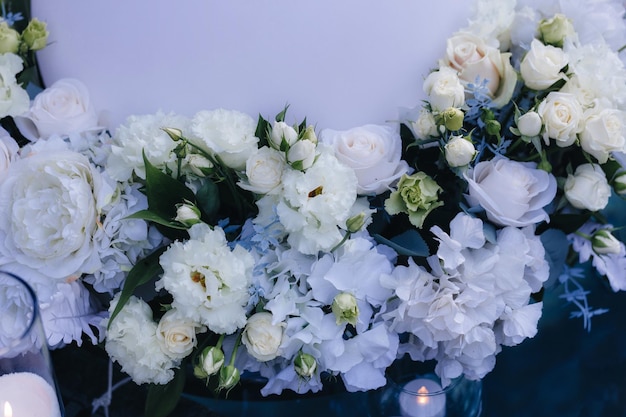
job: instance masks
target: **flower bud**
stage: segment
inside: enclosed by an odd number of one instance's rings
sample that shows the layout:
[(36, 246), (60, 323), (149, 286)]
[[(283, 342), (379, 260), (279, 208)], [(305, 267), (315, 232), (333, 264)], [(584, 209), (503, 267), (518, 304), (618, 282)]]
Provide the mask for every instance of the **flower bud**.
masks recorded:
[(346, 221), (346, 229), (351, 233), (355, 233), (359, 231), (364, 226), (365, 222), (365, 213), (362, 212), (350, 218)]
[(177, 128), (165, 127), (161, 129), (167, 133), (170, 138), (175, 142), (180, 140), (183, 138), (183, 134), (181, 130)]
[(494, 119), (492, 120), (486, 120), (485, 123), (485, 129), (488, 134), (494, 136), (500, 136), (501, 125), (499, 121), (498, 121)]
[(224, 355), (221, 349), (213, 346), (204, 349), (198, 358), (198, 362), (194, 369), (194, 375), (199, 378), (206, 378), (218, 372), (222, 367), (224, 363)]
[(20, 43), (20, 34), (14, 29), (8, 26), (7, 22), (2, 22), (0, 25), (0, 53), (17, 53), (19, 49)]
[(200, 222), (200, 210), (194, 205), (190, 203), (182, 203), (177, 205), (177, 213), (175, 219), (177, 221), (184, 224), (186, 226), (190, 227), (195, 224)]
[(476, 149), (471, 141), (461, 136), (453, 136), (444, 147), (446, 160), (449, 166), (454, 167), (460, 167), (468, 165), (473, 159), (476, 153)]
[(287, 153), (287, 161), (294, 169), (301, 170), (305, 170), (312, 166), (315, 160), (316, 152), (316, 144), (307, 140), (298, 141), (290, 147)]
[(572, 22), (565, 16), (561, 14), (557, 14), (550, 19), (543, 19), (539, 25), (539, 32), (544, 44), (552, 45), (559, 48), (563, 47), (564, 41), (566, 38), (575, 36), (575, 31)]
[(229, 390), (233, 387), (239, 382), (240, 378), (240, 372), (234, 365), (228, 365), (221, 368), (219, 372), (219, 383), (218, 390), (225, 389)]
[(185, 158), (186, 165), (192, 173), (201, 178), (206, 177), (214, 167), (213, 163), (205, 157), (199, 154), (192, 153), (188, 153)]
[(517, 122), (517, 126), (519, 131), (522, 136), (533, 137), (537, 136), (541, 131), (542, 126), (542, 122), (541, 118), (539, 114), (533, 111), (529, 111), (518, 118)]
[(359, 311), (356, 299), (352, 294), (343, 292), (334, 297), (331, 308), (336, 320), (336, 324), (339, 325), (345, 322), (356, 326)]
[(304, 353), (301, 351), (299, 351), (294, 360), (294, 368), (296, 373), (300, 376), (304, 378), (311, 378), (315, 374), (317, 367), (317, 363), (315, 359), (312, 355)]
[(290, 146), (296, 143), (298, 139), (298, 134), (295, 129), (284, 122), (280, 121), (281, 122), (275, 122), (271, 130), (270, 139), (272, 143), (275, 148), (283, 151), (287, 150)]
[(457, 108), (452, 107), (447, 109), (441, 113), (442, 124), (450, 131), (456, 131), (461, 129), (463, 125), (464, 115), (463, 111)]
[(22, 37), (24, 42), (30, 50), (35, 51), (41, 50), (46, 46), (49, 33), (47, 30), (47, 24), (35, 18), (30, 21), (28, 25), (22, 33)]
[(619, 254), (621, 250), (621, 245), (620, 241), (613, 236), (610, 231), (604, 229), (600, 229), (594, 233), (591, 237), (592, 247), (595, 252), (600, 255), (609, 254)]
[(307, 140), (316, 144), (318, 143), (318, 139), (315, 132), (313, 125), (309, 125), (305, 130), (302, 137), (302, 140)]
[(626, 195), (626, 172), (621, 172), (623, 173), (618, 174), (613, 181), (613, 187), (616, 193), (623, 196)]

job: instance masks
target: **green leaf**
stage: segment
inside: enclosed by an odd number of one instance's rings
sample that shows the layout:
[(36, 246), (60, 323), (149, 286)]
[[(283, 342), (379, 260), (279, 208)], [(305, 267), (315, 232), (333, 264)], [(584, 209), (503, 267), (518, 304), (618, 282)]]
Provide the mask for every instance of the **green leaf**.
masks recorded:
[(213, 219), (216, 217), (221, 204), (219, 188), (213, 181), (206, 179), (203, 184), (197, 192), (196, 196), (197, 198), (197, 205), (209, 219)]
[(163, 225), (175, 229), (185, 230), (189, 227), (187, 227), (178, 222), (167, 219), (160, 216), (160, 215), (149, 210), (142, 210), (125, 217), (128, 219), (141, 219)]
[(255, 132), (255, 136), (260, 139), (259, 147), (265, 146), (269, 146), (268, 138), (268, 134), (270, 127), (270, 123), (259, 114), (257, 125)]
[(159, 263), (159, 258), (163, 252), (168, 248), (162, 247), (157, 250), (142, 260), (138, 261), (130, 271), (126, 279), (116, 307), (111, 315), (107, 327), (109, 327), (115, 318), (126, 304), (137, 287), (146, 283), (155, 277), (162, 273), (162, 268)]
[(284, 122), (286, 115), (286, 113), (289, 107), (289, 104), (287, 104), (282, 111), (275, 116), (275, 120), (278, 122)]
[(174, 410), (179, 400), (184, 388), (186, 375), (183, 368), (175, 369), (174, 377), (170, 382), (164, 385), (150, 385), (145, 403), (144, 416), (149, 417), (166, 417)]
[(195, 197), (192, 191), (181, 182), (164, 173), (150, 163), (144, 152), (143, 156), (146, 173), (146, 194), (150, 211), (164, 218), (175, 218), (176, 214), (176, 205), (185, 201), (195, 202)]
[(422, 257), (427, 257), (430, 253), (427, 244), (418, 232), (414, 229), (410, 229), (405, 232), (390, 239), (387, 239), (377, 234), (373, 236), (377, 242), (389, 246), (393, 249), (400, 255)]

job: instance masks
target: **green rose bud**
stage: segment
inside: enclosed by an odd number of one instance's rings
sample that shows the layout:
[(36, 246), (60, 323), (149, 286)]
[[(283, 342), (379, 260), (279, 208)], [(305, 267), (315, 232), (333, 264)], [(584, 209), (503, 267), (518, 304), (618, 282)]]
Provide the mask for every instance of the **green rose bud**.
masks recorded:
[(181, 203), (177, 205), (177, 211), (176, 215), (175, 220), (189, 227), (200, 222), (200, 210), (193, 204), (188, 202), (186, 203)]
[(359, 231), (364, 226), (365, 222), (365, 214), (363, 213), (359, 213), (359, 214), (354, 216), (350, 218), (346, 221), (346, 229), (351, 233), (355, 233)]
[(544, 44), (551, 45), (559, 48), (563, 48), (564, 40), (575, 35), (575, 31), (572, 22), (565, 16), (561, 14), (556, 14), (552, 19), (544, 19), (540, 22), (539, 27), (540, 36)]
[(501, 124), (496, 120), (487, 120), (485, 123), (485, 129), (488, 134), (492, 136), (496, 136), (499, 137), (500, 135), (501, 128)]
[(307, 140), (316, 144), (318, 143), (318, 139), (315, 132), (313, 125), (309, 125), (305, 130), (302, 136), (302, 140)]
[(299, 351), (294, 360), (294, 368), (296, 373), (300, 376), (304, 378), (310, 378), (314, 375), (317, 368), (317, 363), (315, 359), (312, 355), (304, 353), (301, 351)]
[(409, 217), (410, 222), (417, 228), (421, 228), (426, 217), (431, 211), (444, 204), (438, 200), (438, 194), (443, 190), (433, 179), (423, 172), (418, 172), (409, 176), (404, 174), (399, 181), (397, 186), (397, 190), (393, 192), (385, 202), (385, 209), (389, 214), (394, 215), (400, 213), (406, 213)]
[(17, 53), (19, 49), (20, 43), (20, 35), (17, 31), (12, 28), (11, 29), (5, 21), (0, 24), (0, 53)]
[(41, 50), (46, 46), (49, 33), (47, 30), (47, 24), (35, 18), (30, 21), (28, 25), (22, 34), (22, 38), (24, 42), (30, 50), (35, 51)]
[(355, 326), (358, 318), (359, 312), (356, 299), (351, 293), (341, 293), (334, 297), (331, 308), (336, 320), (336, 324), (339, 325), (346, 322)]
[(626, 195), (626, 172), (621, 172), (623, 173), (618, 174), (613, 181), (613, 187), (616, 193), (623, 196)]
[(235, 386), (239, 382), (240, 378), (240, 373), (238, 369), (232, 365), (228, 365), (221, 368), (219, 372), (219, 383), (218, 390), (224, 389), (229, 390)]
[(613, 236), (609, 230), (602, 229), (595, 232), (591, 238), (592, 246), (593, 249), (596, 253), (601, 255), (606, 254), (619, 254), (621, 250), (621, 246), (620, 241)]
[(221, 369), (224, 363), (224, 355), (221, 349), (214, 347), (206, 347), (198, 357), (198, 361), (194, 369), (194, 375), (199, 378), (203, 379), (215, 374)]
[(441, 113), (440, 118), (441, 118), (441, 122), (448, 130), (452, 131), (456, 131), (461, 129), (463, 125), (464, 117), (463, 111), (457, 108), (451, 107)]

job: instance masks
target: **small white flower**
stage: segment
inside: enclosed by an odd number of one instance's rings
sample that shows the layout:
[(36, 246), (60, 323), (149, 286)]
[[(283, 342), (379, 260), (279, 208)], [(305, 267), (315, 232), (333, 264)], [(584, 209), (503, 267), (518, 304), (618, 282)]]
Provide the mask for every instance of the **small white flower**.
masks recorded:
[(418, 139), (427, 139), (435, 136), (438, 134), (436, 121), (432, 113), (426, 109), (422, 109), (419, 114), (416, 120), (411, 122), (411, 127)]
[(467, 166), (473, 159), (476, 153), (476, 149), (471, 141), (461, 136), (453, 136), (444, 147), (446, 160), (451, 167), (460, 167)]
[(541, 117), (538, 113), (533, 111), (530, 111), (520, 116), (517, 122), (517, 127), (520, 132), (522, 136), (532, 137), (537, 136), (541, 132), (542, 126), (542, 122)]
[(261, 362), (265, 362), (276, 358), (279, 354), (279, 348), (282, 341), (284, 329), (284, 324), (280, 323), (274, 324), (272, 314), (268, 312), (260, 312), (249, 317), (246, 325), (242, 333), (242, 343), (246, 346), (248, 353)]

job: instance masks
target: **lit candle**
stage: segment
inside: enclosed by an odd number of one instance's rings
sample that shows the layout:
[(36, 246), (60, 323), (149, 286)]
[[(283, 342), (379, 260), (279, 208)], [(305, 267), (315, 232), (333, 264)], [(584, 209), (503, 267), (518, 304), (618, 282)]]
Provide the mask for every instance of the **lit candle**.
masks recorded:
[(445, 417), (446, 400), (445, 393), (441, 392), (443, 388), (436, 382), (429, 379), (422, 378), (411, 381), (405, 385), (399, 397), (401, 411), (403, 416), (412, 417)]
[(0, 404), (3, 404), (3, 417), (61, 417), (59, 403), (54, 388), (45, 380), (39, 375), (29, 372), (17, 372), (0, 376)]

